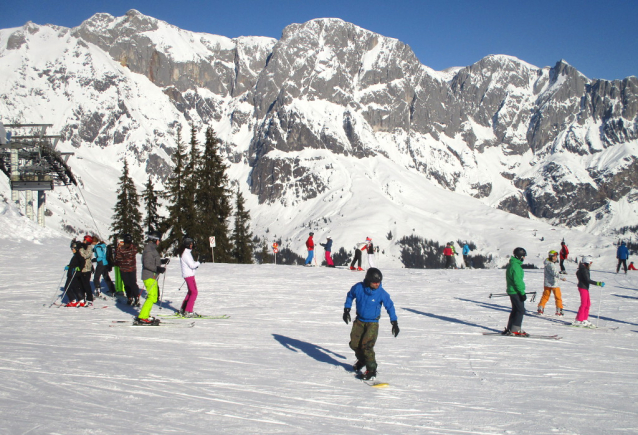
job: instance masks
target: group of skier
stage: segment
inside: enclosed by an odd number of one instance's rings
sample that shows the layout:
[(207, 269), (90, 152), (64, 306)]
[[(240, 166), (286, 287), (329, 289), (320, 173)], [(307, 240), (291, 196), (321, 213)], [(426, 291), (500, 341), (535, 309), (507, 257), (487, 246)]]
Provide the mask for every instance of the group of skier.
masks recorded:
[[(363, 271), (362, 264), (362, 252), (367, 252), (368, 267), (375, 267), (375, 252), (378, 252), (378, 246), (376, 249), (371, 238), (367, 236), (365, 242), (357, 243), (354, 247), (354, 255), (350, 266), (350, 270)], [(310, 232), (305, 244), (308, 253), (305, 262), (304, 266), (311, 266), (314, 258), (314, 253), (315, 245), (313, 237), (314, 237), (314, 232)], [(326, 238), (326, 243), (318, 243), (325, 249), (325, 259), (327, 267), (335, 267), (331, 254), (333, 242), (331, 236), (327, 235)], [(355, 269), (355, 263), (357, 266)]]
[[(67, 307), (76, 307), (93, 306), (94, 296), (102, 296), (101, 281), (103, 278), (107, 286), (107, 292), (114, 296), (118, 293), (116, 284), (110, 279), (109, 272), (115, 269), (116, 281), (120, 281), (129, 306), (140, 306), (140, 290), (137, 283), (137, 256), (138, 250), (130, 234), (125, 234), (112, 246), (108, 246), (95, 235), (86, 235), (82, 241), (73, 240), (70, 245), (73, 255), (65, 269), (67, 273), (64, 296), (68, 297)], [(135, 320), (139, 324), (158, 324), (158, 320), (150, 316), (152, 306), (158, 301), (159, 293), (158, 276), (165, 272), (169, 259), (160, 256), (157, 250), (162, 234), (154, 230), (147, 234), (146, 244), (142, 254), (142, 270), (141, 277), (147, 292), (146, 300)], [(198, 293), (195, 277), (195, 272), (201, 264), (193, 259), (192, 252), (195, 243), (192, 238), (185, 237), (178, 250), (182, 275), (187, 285), (188, 290), (178, 314), (184, 317), (199, 317), (193, 310)], [(94, 274), (92, 290), (90, 283), (93, 270)]]

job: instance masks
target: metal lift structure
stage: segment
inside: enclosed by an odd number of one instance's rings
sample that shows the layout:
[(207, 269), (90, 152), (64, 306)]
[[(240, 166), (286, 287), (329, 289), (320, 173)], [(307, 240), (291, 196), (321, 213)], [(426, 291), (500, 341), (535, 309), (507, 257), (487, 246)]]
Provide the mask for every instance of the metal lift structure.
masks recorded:
[(25, 215), (30, 219), (34, 220), (34, 207), (33, 192), (37, 192), (37, 221), (39, 225), (44, 227), (46, 196), (46, 191), (53, 190), (55, 185), (62, 186), (77, 185), (77, 181), (67, 163), (68, 158), (75, 153), (61, 153), (55, 149), (61, 137), (60, 135), (48, 135), (47, 130), (52, 124), (0, 124), (0, 170), (6, 174), (10, 181), (12, 200), (21, 209), (20, 192), (25, 191)]

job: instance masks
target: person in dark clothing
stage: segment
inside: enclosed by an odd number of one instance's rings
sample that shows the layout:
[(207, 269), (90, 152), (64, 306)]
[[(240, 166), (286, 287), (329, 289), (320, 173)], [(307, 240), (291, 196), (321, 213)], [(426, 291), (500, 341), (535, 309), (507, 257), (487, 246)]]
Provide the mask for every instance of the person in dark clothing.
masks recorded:
[(616, 259), (617, 257), (618, 261), (616, 273), (619, 273), (620, 267), (622, 263), (624, 270), (625, 274), (627, 273), (627, 266), (626, 262), (628, 258), (629, 254), (629, 252), (625, 242), (623, 240), (617, 250), (617, 252)]
[(569, 252), (568, 248), (564, 241), (562, 241), (561, 244), (561, 248), (560, 253), (559, 253), (561, 274), (566, 274), (566, 270), (564, 266), (564, 261), (568, 258)]
[(575, 320), (572, 324), (573, 326), (586, 327), (594, 327), (588, 319), (591, 304), (589, 292), (589, 285), (592, 284), (602, 287), (606, 286), (604, 282), (597, 282), (590, 279), (590, 269), (593, 259), (591, 256), (584, 256), (582, 259), (576, 274), (578, 281), (578, 288), (581, 299), (581, 303)]
[[(362, 242), (364, 243), (359, 243), (355, 246), (353, 259), (350, 265), (350, 270), (354, 270), (363, 271), (361, 267), (362, 257), (362, 251), (366, 250), (368, 245), (367, 242)], [(358, 263), (358, 267), (355, 269), (354, 265), (356, 264), (354, 263)]]
[(81, 281), (81, 271), (84, 266), (84, 259), (79, 252), (79, 242), (73, 241), (70, 246), (73, 253), (73, 255), (69, 263), (65, 268), (67, 271), (67, 279), (65, 285), (65, 289), (68, 302), (65, 306), (68, 307), (76, 307), (81, 294), (83, 295), (83, 291)]
[(327, 267), (335, 267), (335, 266), (331, 257), (331, 249), (333, 241), (332, 240), (330, 236), (327, 236), (327, 241), (324, 245), (324, 243), (318, 243), (324, 248), (325, 252), (325, 258), (327, 265)]
[(376, 377), (377, 364), (374, 349), (378, 333), (378, 322), (381, 315), (381, 306), (384, 306), (390, 318), (392, 326), (392, 334), (396, 337), (400, 332), (393, 302), (388, 294), (381, 285), (382, 275), (380, 269), (370, 268), (366, 273), (364, 281), (356, 284), (348, 292), (344, 306), (343, 319), (347, 325), (351, 320), (350, 313), (353, 301), (356, 300), (356, 317), (351, 330), (349, 347), (355, 352), (357, 360), (353, 367), (357, 373), (365, 366), (367, 370), (361, 377), (366, 380)]
[(525, 308), (524, 303), (526, 299), (524, 276), (524, 272), (522, 268), (522, 264), (526, 255), (526, 250), (518, 246), (513, 252), (513, 256), (511, 257), (506, 269), (507, 294), (509, 295), (512, 307), (507, 326), (503, 333), (505, 335), (528, 336), (528, 334), (522, 330), (522, 323), (525, 312)]
[(115, 257), (115, 264), (120, 268), (120, 272), (128, 301), (127, 302), (128, 305), (140, 306), (139, 297), (140, 293), (136, 278), (136, 260), (137, 248), (132, 242), (132, 237), (129, 233), (123, 236), (124, 244), (118, 248)]

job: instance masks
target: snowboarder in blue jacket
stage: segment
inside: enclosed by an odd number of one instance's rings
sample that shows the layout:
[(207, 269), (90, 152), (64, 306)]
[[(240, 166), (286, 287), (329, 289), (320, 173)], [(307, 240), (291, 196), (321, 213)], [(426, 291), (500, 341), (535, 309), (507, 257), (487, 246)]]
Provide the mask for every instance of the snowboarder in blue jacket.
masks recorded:
[(623, 265), (625, 274), (627, 273), (627, 266), (626, 262), (628, 258), (629, 254), (629, 252), (625, 242), (623, 240), (617, 250), (617, 256), (618, 261), (616, 273), (618, 273), (620, 269), (621, 264)]
[(347, 325), (351, 319), (350, 312), (353, 300), (356, 300), (356, 317), (351, 330), (349, 347), (355, 352), (357, 361), (352, 368), (357, 372), (365, 366), (367, 370), (362, 376), (365, 381), (376, 377), (377, 364), (375, 357), (374, 347), (378, 334), (378, 322), (381, 315), (381, 306), (384, 306), (390, 318), (392, 326), (392, 334), (396, 337), (400, 332), (394, 306), (389, 294), (381, 287), (382, 273), (378, 268), (370, 268), (367, 272), (364, 281), (356, 284), (351, 288), (347, 295), (344, 307), (343, 320)]

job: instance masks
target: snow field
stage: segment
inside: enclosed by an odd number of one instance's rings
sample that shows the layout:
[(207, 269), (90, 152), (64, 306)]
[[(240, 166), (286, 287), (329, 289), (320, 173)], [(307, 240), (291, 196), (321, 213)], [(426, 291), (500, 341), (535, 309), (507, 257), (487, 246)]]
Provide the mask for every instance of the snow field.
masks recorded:
[[(107, 300), (108, 309), (47, 308), (53, 297), (69, 255), (66, 239), (44, 238), (34, 243), (3, 240), (0, 267), (3, 279), (0, 294), (1, 357), (0, 372), (0, 419), (4, 421), (2, 433), (48, 434), (183, 433), (259, 433), (534, 434), (547, 433), (572, 434), (631, 433), (638, 431), (637, 400), (638, 276), (594, 271), (591, 278), (608, 282), (602, 293), (600, 325), (619, 327), (615, 330), (584, 330), (561, 325), (573, 319), (579, 304), (572, 268), (562, 288), (566, 318), (526, 316), (522, 327), (532, 334), (560, 334), (562, 341), (483, 336), (482, 332), (502, 330), (508, 320), (508, 298), (487, 298), (490, 293), (504, 293), (504, 271), (384, 269), (384, 286), (394, 301), (402, 333), (394, 339), (387, 314), (383, 311), (376, 348), (380, 381), (391, 383), (389, 389), (373, 389), (355, 379), (349, 368), (355, 358), (348, 346), (350, 328), (340, 320), (346, 293), (364, 274), (347, 270), (293, 266), (202, 264), (196, 277), (200, 293), (194, 310), (204, 314), (231, 314), (229, 320), (198, 320), (194, 328), (110, 327), (112, 320), (130, 319), (138, 310)], [(155, 306), (152, 314), (169, 314), (180, 305), (185, 293), (176, 258), (166, 272), (163, 310)], [(536, 302), (525, 304), (534, 311), (542, 290), (542, 273), (537, 270), (525, 273), (528, 291), (539, 291)], [(591, 320), (596, 323), (601, 291), (592, 287)], [(553, 300), (549, 301), (545, 312), (553, 312)]]

